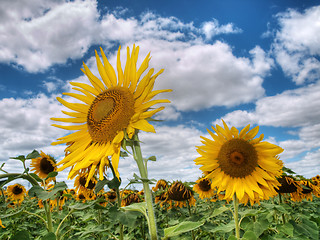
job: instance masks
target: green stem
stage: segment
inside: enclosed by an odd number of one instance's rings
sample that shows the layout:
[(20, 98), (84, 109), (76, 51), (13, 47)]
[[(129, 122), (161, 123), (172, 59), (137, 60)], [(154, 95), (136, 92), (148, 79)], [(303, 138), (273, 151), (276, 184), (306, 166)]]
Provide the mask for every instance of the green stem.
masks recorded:
[(235, 222), (235, 235), (237, 239), (240, 239), (240, 226), (238, 218), (238, 210), (239, 204), (238, 197), (237, 199), (236, 192), (233, 196), (234, 211), (233, 214)]
[[(282, 204), (282, 200), (281, 193), (277, 194), (279, 195), (279, 204)], [(283, 212), (282, 215), (282, 219), (284, 225), (286, 222), (285, 216)]]
[(22, 178), (30, 182), (33, 186), (37, 185), (39, 186), (38, 182), (31, 176), (27, 174), (15, 173), (8, 173), (4, 174), (0, 174), (0, 179), (5, 178), (11, 178), (9, 177), (13, 178), (11, 180), (7, 180), (6, 184), (7, 183), (8, 183), (18, 178)]
[[(117, 186), (116, 191), (118, 206), (118, 208), (119, 210), (121, 206), (121, 202), (122, 198), (121, 198), (119, 189)], [(120, 238), (118, 239), (123, 240), (124, 236), (123, 229), (124, 231), (123, 227), (124, 228), (122, 223), (120, 221), (120, 227), (119, 225), (120, 229)], [(114, 173), (114, 177), (116, 177), (116, 176)]]
[[(192, 216), (191, 209), (188, 199), (187, 201), (187, 205), (188, 209), (190, 218)], [(192, 240), (195, 240), (194, 232), (195, 231), (191, 230)]]
[(151, 240), (156, 240), (158, 239), (157, 235), (157, 231), (156, 220), (154, 211), (153, 206), (152, 195), (149, 184), (147, 170), (143, 159), (140, 145), (137, 133), (134, 137), (133, 146), (134, 156), (135, 160), (137, 163), (141, 177), (143, 183), (143, 187), (144, 191), (145, 201), (147, 205), (148, 223), (149, 232)]
[(50, 206), (49, 206), (47, 201), (43, 201), (43, 204), (44, 206), (47, 219), (47, 226), (48, 232), (54, 232), (53, 229), (52, 219)]

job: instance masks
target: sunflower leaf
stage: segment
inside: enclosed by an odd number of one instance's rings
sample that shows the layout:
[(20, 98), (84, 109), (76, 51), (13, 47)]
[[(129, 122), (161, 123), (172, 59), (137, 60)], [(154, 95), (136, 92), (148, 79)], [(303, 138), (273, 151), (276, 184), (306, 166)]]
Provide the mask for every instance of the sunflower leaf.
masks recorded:
[(36, 158), (41, 157), (41, 156), (38, 151), (34, 150), (32, 151), (34, 152), (32, 152), (26, 156), (26, 159), (32, 159)]
[(51, 172), (50, 172), (45, 179), (46, 181), (48, 178), (52, 178), (57, 176), (58, 174), (58, 172), (53, 172), (55, 171)]
[(105, 185), (108, 184), (109, 180), (105, 178), (103, 180), (99, 180), (96, 185), (95, 188), (95, 193), (97, 193), (104, 188)]
[(40, 239), (44, 240), (56, 240), (56, 235), (52, 232), (50, 232), (48, 233)]
[(38, 175), (34, 173), (32, 173), (28, 174), (38, 182), (42, 182), (42, 180)]
[(24, 162), (26, 159), (24, 155), (20, 155), (17, 157), (10, 157), (10, 159), (20, 160), (20, 161)]
[(179, 235), (183, 233), (191, 231), (203, 225), (205, 223), (203, 222), (198, 222), (184, 221), (174, 226), (170, 227), (164, 229), (164, 239), (167, 239), (171, 237)]

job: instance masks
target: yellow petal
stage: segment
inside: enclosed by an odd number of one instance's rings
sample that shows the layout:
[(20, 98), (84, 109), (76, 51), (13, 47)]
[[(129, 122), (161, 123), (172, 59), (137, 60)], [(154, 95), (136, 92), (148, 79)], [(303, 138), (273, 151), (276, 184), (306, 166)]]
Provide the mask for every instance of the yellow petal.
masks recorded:
[(146, 120), (142, 120), (144, 119), (140, 120), (131, 124), (133, 128), (134, 128), (147, 132), (151, 132), (155, 133), (155, 130), (153, 126)]

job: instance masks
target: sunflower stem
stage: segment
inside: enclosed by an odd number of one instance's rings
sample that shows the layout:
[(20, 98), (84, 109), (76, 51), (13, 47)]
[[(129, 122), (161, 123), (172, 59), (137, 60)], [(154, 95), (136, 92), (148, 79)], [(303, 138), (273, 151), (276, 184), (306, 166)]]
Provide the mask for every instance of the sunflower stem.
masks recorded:
[[(281, 193), (278, 193), (279, 197), (279, 205), (283, 204), (282, 203), (282, 200)], [(282, 213), (282, 219), (284, 225), (286, 222), (286, 221), (284, 213)]]
[[(187, 200), (186, 200), (189, 213), (190, 218), (192, 215), (191, 209), (188, 198)], [(195, 239), (194, 231), (192, 230), (191, 230), (192, 240), (196, 240)]]
[(240, 239), (240, 226), (238, 216), (238, 211), (239, 203), (238, 199), (236, 195), (236, 192), (233, 196), (234, 211), (233, 214), (235, 222), (235, 235), (237, 239)]
[(54, 232), (53, 229), (52, 218), (50, 206), (49, 206), (47, 201), (43, 201), (43, 204), (44, 206), (47, 219), (47, 226), (48, 232)]
[[(120, 194), (119, 187), (116, 187), (116, 193), (117, 197), (118, 209), (120, 209), (121, 205), (122, 198)], [(124, 236), (124, 231), (123, 233), (124, 227), (123, 225), (120, 221), (120, 226), (119, 224), (120, 230), (120, 234), (119, 239), (122, 240), (123, 240)], [(112, 167), (113, 174), (115, 178), (116, 176), (116, 175)]]
[(157, 231), (156, 220), (154, 212), (153, 205), (152, 195), (149, 184), (148, 177), (147, 169), (143, 159), (140, 145), (139, 141), (138, 136), (136, 133), (134, 137), (133, 146), (134, 158), (137, 163), (141, 177), (143, 185), (145, 201), (147, 205), (148, 223), (149, 232), (151, 240), (156, 240), (158, 239), (157, 235)]

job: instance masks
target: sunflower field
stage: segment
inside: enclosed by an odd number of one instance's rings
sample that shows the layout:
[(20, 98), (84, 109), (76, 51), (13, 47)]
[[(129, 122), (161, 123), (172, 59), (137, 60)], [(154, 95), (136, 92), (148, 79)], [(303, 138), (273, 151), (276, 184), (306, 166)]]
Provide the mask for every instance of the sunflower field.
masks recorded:
[[(230, 127), (222, 120), (223, 125), (212, 126), (206, 137), (200, 136), (199, 146), (194, 146), (200, 157), (193, 160), (203, 174), (192, 182), (183, 182), (179, 180), (154, 179), (148, 175), (148, 161), (157, 161), (155, 156), (144, 158), (138, 137), (140, 131), (157, 133), (151, 122), (157, 121), (152, 117), (165, 108), (162, 104), (170, 103), (169, 99), (160, 99), (157, 95), (161, 93), (170, 93), (171, 89), (152, 90), (156, 79), (164, 70), (154, 74), (154, 68), (149, 69), (150, 54), (137, 66), (139, 47), (134, 45), (131, 52), (127, 47), (127, 59), (123, 70), (120, 59), (120, 46), (118, 51), (116, 68), (112, 67), (102, 49), (100, 49), (102, 60), (95, 51), (97, 65), (101, 79), (94, 75), (85, 64), (82, 70), (91, 84), (71, 82), (74, 92), (63, 93), (67, 98), (56, 98), (69, 111), (61, 110), (68, 117), (62, 118), (53, 117), (51, 120), (61, 123), (51, 125), (69, 132), (51, 145), (66, 144), (65, 153), (59, 162), (52, 156), (41, 151), (34, 150), (29, 155), (21, 155), (11, 158), (21, 162), (24, 171), (17, 173), (7, 172), (4, 168), (5, 162), (0, 168), (0, 240), (19, 240), (36, 239), (51, 240), (74, 239), (152, 239), (189, 239), (193, 240), (208, 239), (249, 240), (320, 239), (320, 175), (307, 179), (285, 167), (279, 155), (285, 150), (264, 140), (264, 134), (258, 136), (259, 126), (250, 129), (250, 124), (240, 130), (234, 127)], [(119, 161), (131, 155), (137, 165), (139, 173), (133, 173), (133, 177), (125, 187), (121, 187), (121, 176), (118, 169)], [(68, 178), (74, 181), (73, 188), (68, 187), (64, 181), (57, 181), (57, 174), (66, 168), (70, 168)], [(21, 179), (29, 183), (29, 189), (20, 183)]]

